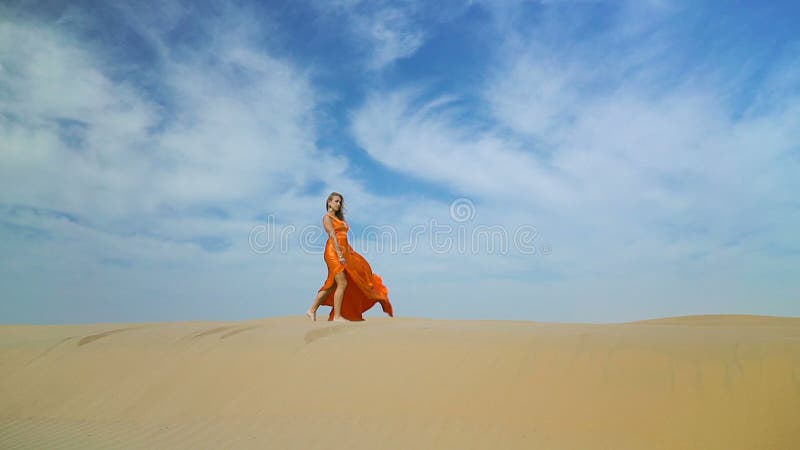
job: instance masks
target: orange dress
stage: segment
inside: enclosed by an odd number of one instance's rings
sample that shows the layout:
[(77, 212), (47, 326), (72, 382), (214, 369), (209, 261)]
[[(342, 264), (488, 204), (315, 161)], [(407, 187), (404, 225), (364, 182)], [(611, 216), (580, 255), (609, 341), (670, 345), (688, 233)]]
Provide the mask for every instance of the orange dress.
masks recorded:
[[(345, 222), (339, 219), (332, 214), (327, 214), (331, 219), (339, 246), (345, 259), (344, 265), (339, 259), (332, 238), (328, 238), (324, 252), (324, 257), (328, 270), (328, 275), (324, 284), (318, 291), (331, 289), (321, 304), (332, 307), (336, 288), (335, 276), (344, 270), (348, 282), (343, 297), (341, 313), (344, 318), (353, 321), (364, 321), (362, 314), (371, 308), (376, 303), (380, 303), (383, 311), (393, 317), (393, 309), (388, 297), (388, 289), (384, 285), (381, 277), (374, 273), (365, 258), (350, 247), (346, 237), (349, 227)], [(331, 309), (328, 320), (333, 320), (333, 309)]]

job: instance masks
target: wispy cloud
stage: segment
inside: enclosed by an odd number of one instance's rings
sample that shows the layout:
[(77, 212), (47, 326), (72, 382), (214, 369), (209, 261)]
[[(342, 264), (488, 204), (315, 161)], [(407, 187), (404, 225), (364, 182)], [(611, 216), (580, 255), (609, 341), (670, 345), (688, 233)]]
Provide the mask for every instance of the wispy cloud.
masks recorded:
[[(728, 74), (724, 65), (715, 73), (680, 81), (666, 79), (682, 63), (681, 58), (650, 60), (663, 52), (665, 43), (656, 38), (619, 58), (609, 59), (602, 44), (555, 45), (556, 40), (522, 40), (512, 34), (502, 51), (506, 56), (489, 75), (483, 90), (480, 126), (462, 118), (471, 116), (458, 101), (432, 106), (425, 88), (406, 88), (392, 92), (374, 92), (353, 117), (353, 134), (361, 146), (376, 160), (398, 171), (446, 185), (491, 205), (504, 205), (493, 219), (499, 223), (511, 223), (507, 211), (529, 211), (529, 218), (554, 243), (553, 257), (548, 260), (551, 268), (589, 284), (606, 285), (608, 275), (617, 278), (621, 269), (633, 277), (646, 278), (655, 271), (665, 274), (657, 289), (664, 289), (663, 280), (675, 280), (670, 287), (675, 296), (698, 296), (697, 283), (674, 273), (680, 264), (715, 278), (721, 273), (769, 273), (776, 258), (797, 266), (772, 250), (776, 244), (795, 249), (798, 241), (787, 234), (787, 220), (796, 226), (798, 203), (789, 193), (797, 189), (800, 169), (796, 155), (800, 129), (794, 119), (800, 111), (800, 96), (786, 86), (781, 96), (768, 83), (758, 86), (759, 112), (741, 117), (732, 109), (727, 83), (714, 84)], [(604, 33), (603, 44), (627, 45), (627, 39), (638, 39), (625, 24), (632, 12), (623, 9), (626, 18)], [(776, 61), (774, 69), (782, 80), (791, 61)], [(738, 287), (720, 285), (714, 287), (736, 299)], [(665, 69), (665, 73), (654, 74), (648, 65)]]
[(108, 75), (115, 70), (106, 66), (103, 59), (68, 35), (36, 23), (22, 24), (3, 21), (3, 88), (9, 93), (3, 106), (4, 135), (4, 181), (3, 200), (66, 210), (95, 217), (135, 213), (155, 214), (163, 207), (184, 208), (188, 205), (227, 202), (230, 207), (265, 193), (288, 188), (327, 176), (310, 161), (329, 162), (329, 167), (342, 169), (341, 163), (330, 160), (315, 147), (314, 92), (304, 75), (287, 63), (272, 58), (234, 30), (200, 49), (181, 51), (178, 57), (166, 57), (159, 65), (160, 99), (142, 91), (133, 80), (118, 80)]
[(390, 1), (338, 0), (336, 1), (315, 1), (314, 5), (325, 15), (330, 15), (336, 20), (339, 28), (350, 37), (352, 43), (364, 57), (364, 67), (374, 71), (384, 69), (396, 61), (413, 56), (429, 37), (430, 28), (437, 23), (445, 22), (461, 13), (471, 2), (459, 1), (438, 2), (434, 4), (415, 0), (399, 1)]
[(353, 117), (353, 132), (358, 143), (375, 159), (394, 169), (450, 186), (458, 191), (484, 195), (501, 196), (523, 191), (545, 192), (553, 188), (555, 175), (547, 173), (534, 155), (524, 152), (516, 142), (503, 139), (498, 133), (486, 133), (459, 127), (454, 108), (447, 103), (437, 99), (427, 103), (416, 98), (413, 91), (400, 91), (395, 93), (373, 95)]

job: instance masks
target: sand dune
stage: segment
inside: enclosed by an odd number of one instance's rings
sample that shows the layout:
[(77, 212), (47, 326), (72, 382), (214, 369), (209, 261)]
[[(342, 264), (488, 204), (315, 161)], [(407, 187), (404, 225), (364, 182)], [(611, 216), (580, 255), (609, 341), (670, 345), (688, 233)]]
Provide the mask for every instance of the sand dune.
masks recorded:
[(346, 324), (310, 323), (298, 317), (219, 323), (207, 322), (44, 326), (0, 325), (0, 448), (312, 448), (415, 449), (441, 448), (644, 449), (796, 449), (800, 441), (800, 319), (751, 316), (689, 316), (610, 325), (541, 323), (518, 321), (455, 321), (396, 318)]

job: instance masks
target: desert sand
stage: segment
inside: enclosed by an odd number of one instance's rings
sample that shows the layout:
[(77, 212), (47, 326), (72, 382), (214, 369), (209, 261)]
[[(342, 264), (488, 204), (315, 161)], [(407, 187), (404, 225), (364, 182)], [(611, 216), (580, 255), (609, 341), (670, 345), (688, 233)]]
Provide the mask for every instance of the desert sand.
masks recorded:
[(236, 322), (193, 322), (40, 326), (0, 325), (0, 448), (135, 448), (420, 449), (798, 449), (800, 441), (800, 318), (749, 316), (689, 316), (619, 324), (579, 324), (518, 321), (457, 321), (410, 318), (373, 318), (357, 323), (310, 322), (299, 316)]

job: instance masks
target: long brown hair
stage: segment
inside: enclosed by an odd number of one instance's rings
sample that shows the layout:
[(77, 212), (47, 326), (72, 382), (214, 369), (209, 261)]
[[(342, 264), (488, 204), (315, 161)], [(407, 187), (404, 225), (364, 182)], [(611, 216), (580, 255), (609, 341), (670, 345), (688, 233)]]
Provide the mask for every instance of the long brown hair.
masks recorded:
[(338, 196), (341, 200), (341, 204), (339, 210), (334, 212), (334, 215), (340, 220), (344, 221), (344, 198), (341, 193), (336, 192), (332, 192), (327, 198), (325, 205), (326, 211), (328, 211), (328, 202), (330, 202), (332, 198)]

